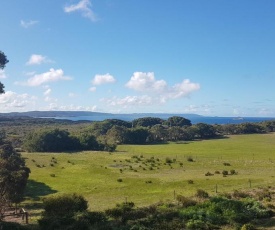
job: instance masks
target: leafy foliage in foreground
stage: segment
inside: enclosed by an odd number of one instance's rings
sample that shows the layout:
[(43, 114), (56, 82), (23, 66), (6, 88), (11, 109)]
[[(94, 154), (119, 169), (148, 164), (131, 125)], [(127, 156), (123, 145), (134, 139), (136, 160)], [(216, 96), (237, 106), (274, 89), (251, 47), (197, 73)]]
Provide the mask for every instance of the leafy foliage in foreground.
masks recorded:
[(96, 229), (94, 230), (105, 229), (115, 230), (117, 229), (132, 230), (175, 229), (217, 229), (225, 225), (237, 228), (241, 228), (241, 226), (252, 226), (250, 222), (257, 219), (270, 217), (272, 213), (257, 201), (251, 198), (240, 200), (231, 199), (223, 197), (213, 197), (201, 202), (190, 202), (191, 205), (187, 207), (179, 206), (174, 204), (162, 203), (140, 208), (136, 208), (133, 202), (117, 204), (115, 208), (109, 209), (104, 212), (91, 212), (87, 211), (87, 203), (83, 197), (79, 195), (73, 194), (50, 198), (44, 200), (45, 209), (42, 218), (39, 222), (41, 229)]

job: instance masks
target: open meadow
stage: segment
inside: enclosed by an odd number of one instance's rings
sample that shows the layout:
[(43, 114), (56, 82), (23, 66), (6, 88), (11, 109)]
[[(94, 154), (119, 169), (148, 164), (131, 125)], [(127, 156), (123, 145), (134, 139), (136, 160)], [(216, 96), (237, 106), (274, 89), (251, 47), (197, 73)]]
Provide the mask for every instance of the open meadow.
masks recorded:
[(155, 145), (119, 145), (115, 153), (89, 151), (72, 153), (22, 153), (31, 172), (26, 193), (28, 203), (40, 202), (43, 197), (51, 194), (74, 193), (82, 194), (89, 202), (89, 210), (102, 210), (114, 207), (117, 202), (132, 201), (138, 206), (143, 206), (155, 203), (159, 201), (173, 200), (175, 195), (180, 194), (187, 196), (193, 196), (197, 189), (203, 189), (213, 196), (216, 192), (220, 193), (274, 185), (275, 181), (275, 133), (270, 134), (242, 135), (230, 136), (220, 139), (184, 142)]

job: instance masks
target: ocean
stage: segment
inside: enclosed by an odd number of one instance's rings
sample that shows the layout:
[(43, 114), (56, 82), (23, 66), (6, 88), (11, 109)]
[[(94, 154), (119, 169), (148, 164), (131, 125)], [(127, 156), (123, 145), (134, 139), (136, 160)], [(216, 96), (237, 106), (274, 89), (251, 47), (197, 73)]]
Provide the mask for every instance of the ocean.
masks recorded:
[[(195, 116), (183, 116), (186, 118), (190, 120), (191, 120), (192, 124), (202, 123), (211, 124), (237, 124), (249, 122), (255, 123), (256, 122), (260, 122), (270, 120), (275, 120), (275, 118), (269, 117), (217, 117)], [(88, 121), (102, 121), (108, 119), (118, 119), (126, 121), (131, 121), (138, 118), (145, 117), (138, 114), (107, 114), (105, 115), (81, 116), (55, 117), (50, 117), (52, 118), (59, 119), (63, 119), (75, 121), (79, 121), (83, 120)], [(161, 115), (162, 114), (157, 114), (159, 115), (155, 117), (159, 117), (163, 119), (168, 119), (169, 115), (165, 114)]]

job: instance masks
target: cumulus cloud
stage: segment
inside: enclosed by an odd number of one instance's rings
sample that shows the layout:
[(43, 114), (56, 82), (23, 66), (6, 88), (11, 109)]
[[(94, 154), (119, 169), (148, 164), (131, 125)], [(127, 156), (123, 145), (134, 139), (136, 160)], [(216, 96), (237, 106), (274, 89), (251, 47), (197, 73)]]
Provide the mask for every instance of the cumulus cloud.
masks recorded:
[(75, 12), (79, 12), (81, 13), (83, 17), (89, 18), (90, 20), (94, 22), (98, 20), (97, 17), (91, 8), (92, 8), (92, 4), (91, 4), (90, 0), (82, 0), (75, 4), (74, 4), (67, 6), (64, 7), (64, 12), (69, 13)]
[(39, 23), (39, 21), (31, 20), (27, 21), (21, 20), (20, 23), (21, 26), (25, 28), (28, 28), (34, 25)]
[(95, 75), (94, 79), (92, 80), (92, 84), (95, 85), (99, 85), (113, 83), (116, 81), (114, 77), (108, 73), (104, 75), (98, 75), (100, 74)]
[(32, 54), (30, 58), (29, 57), (29, 61), (25, 64), (30, 65), (39, 65), (43, 63), (48, 63), (53, 62), (45, 56), (40, 55), (36, 54)]
[(199, 90), (201, 86), (197, 83), (193, 83), (188, 79), (183, 80), (181, 83), (175, 84), (175, 85), (171, 87), (163, 80), (156, 80), (153, 72), (143, 73), (145, 72), (135, 72), (129, 81), (126, 83), (126, 87), (127, 87), (136, 91), (145, 92), (156, 95), (161, 103), (165, 103), (168, 99), (174, 99), (183, 97), (187, 96), (193, 92)]
[(54, 82), (64, 80), (72, 80), (72, 78), (64, 75), (64, 73), (62, 69), (58, 69), (56, 70), (52, 68), (49, 71), (41, 74), (37, 74), (27, 80), (27, 82), (21, 84), (31, 86), (39, 86), (43, 84), (49, 83), (50, 82)]
[(186, 79), (182, 81), (182, 82), (175, 85), (171, 88), (168, 90), (168, 94), (167, 97), (170, 98), (174, 99), (177, 98), (184, 97), (190, 94), (195, 91), (199, 90), (200, 89), (200, 85), (197, 83), (193, 83), (188, 79)]
[(164, 90), (167, 86), (167, 83), (163, 80), (156, 80), (153, 72), (143, 73), (145, 72), (135, 72), (131, 78), (126, 84), (126, 87), (138, 91), (147, 91), (160, 92)]
[(115, 97), (106, 99), (106, 98), (102, 99), (102, 102), (106, 103), (109, 106), (119, 107), (118, 106), (125, 108), (136, 106), (140, 107), (144, 106), (155, 105), (161, 105), (165, 103), (169, 100), (181, 98), (189, 96), (192, 93), (200, 89), (200, 84), (191, 82), (188, 78), (182, 81), (183, 82), (178, 83), (173, 86), (168, 85), (165, 80), (157, 80), (155, 77), (153, 72), (147, 72), (149, 73), (141, 72), (135, 72), (125, 86), (133, 90), (137, 91), (141, 93), (145, 93), (144, 95), (132, 96), (128, 96), (121, 98)]
[(5, 71), (0, 69), (0, 79), (4, 79), (7, 78), (6, 73), (5, 75)]
[(10, 91), (7, 91), (5, 94), (1, 94), (0, 96), (0, 100), (1, 110), (7, 112), (16, 110), (20, 109), (24, 109), (25, 107), (32, 106), (36, 103), (36, 97), (31, 96), (27, 94), (18, 94), (14, 92)]

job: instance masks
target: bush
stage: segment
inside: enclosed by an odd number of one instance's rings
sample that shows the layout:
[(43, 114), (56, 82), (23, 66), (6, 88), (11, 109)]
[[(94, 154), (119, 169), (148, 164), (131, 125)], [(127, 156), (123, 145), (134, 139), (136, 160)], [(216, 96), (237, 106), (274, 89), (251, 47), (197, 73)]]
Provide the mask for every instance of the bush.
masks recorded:
[(242, 230), (254, 230), (255, 228), (253, 224), (249, 223), (248, 224), (244, 224), (241, 229)]
[(222, 172), (223, 176), (227, 176), (228, 175), (228, 171), (227, 170), (223, 170)]
[(182, 207), (187, 207), (196, 205), (196, 201), (195, 201), (190, 198), (185, 197), (181, 195), (177, 195), (176, 199), (180, 204), (181, 202)]
[(173, 160), (171, 158), (167, 157), (166, 157), (165, 161), (168, 165), (169, 164), (173, 163)]
[(43, 201), (44, 209), (45, 210), (42, 215), (42, 216), (47, 217), (57, 217), (72, 216), (74, 213), (86, 211), (88, 207), (88, 203), (84, 198), (83, 196), (73, 193), (75, 194), (68, 194), (56, 196), (49, 197), (44, 199)]
[(192, 162), (194, 162), (193, 158), (190, 156), (188, 158), (187, 156), (187, 161)]
[(251, 196), (249, 194), (238, 190), (234, 190), (232, 196), (236, 198), (245, 198)]
[(3, 230), (28, 230), (28, 227), (27, 226), (23, 226), (18, 223), (8, 222), (0, 222), (0, 229)]
[(42, 214), (42, 218), (38, 222), (41, 230), (50, 230), (54, 229), (56, 230), (71, 229), (75, 229), (84, 230), (88, 229), (91, 224), (87, 210), (88, 207), (87, 202), (81, 195), (73, 194), (67, 194), (63, 195), (49, 197), (43, 200), (44, 210)]
[(198, 189), (195, 195), (196, 197), (201, 198), (208, 198), (209, 196), (209, 194), (205, 191), (201, 189)]
[(206, 223), (207, 222), (205, 222), (201, 220), (191, 220), (187, 222), (186, 227), (187, 229), (194, 230), (206, 230), (210, 229)]
[(205, 176), (212, 176), (213, 174), (209, 172), (205, 173)]

